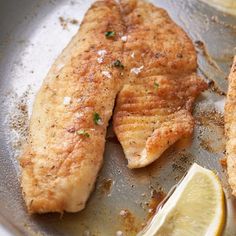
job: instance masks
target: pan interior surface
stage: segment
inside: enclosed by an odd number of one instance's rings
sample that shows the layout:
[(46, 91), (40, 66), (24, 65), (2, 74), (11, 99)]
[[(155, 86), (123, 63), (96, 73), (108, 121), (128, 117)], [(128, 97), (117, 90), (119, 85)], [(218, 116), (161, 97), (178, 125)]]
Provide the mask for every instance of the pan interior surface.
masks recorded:
[(51, 214), (30, 216), (26, 213), (19, 183), (19, 170), (17, 158), (27, 135), (27, 130), (34, 97), (49, 69), (55, 59), (77, 31), (86, 11), (93, 1), (73, 0), (44, 0), (40, 1), (28, 0), (12, 0), (6, 1), (0, 0), (0, 92), (1, 105), (0, 121), (0, 222), (14, 235), (87, 235), (119, 235), (122, 231), (124, 236), (135, 235), (147, 222), (155, 205), (182, 177), (189, 168), (193, 162), (216, 171), (219, 175), (225, 191), (227, 203), (227, 220), (224, 235), (236, 235), (236, 204), (234, 199), (230, 194), (230, 189), (227, 183), (226, 170), (220, 160), (224, 158), (225, 144), (223, 121), (223, 109), (227, 87), (227, 78), (233, 57), (236, 53), (236, 18), (217, 11), (213, 8), (199, 1), (189, 0), (152, 0), (155, 5), (165, 8), (174, 20), (183, 27), (195, 43), (198, 54), (199, 74), (209, 81), (210, 87), (198, 100), (195, 107), (196, 126), (193, 139), (180, 142), (176, 144), (164, 153), (162, 157), (150, 166), (139, 170), (129, 170), (122, 150), (110, 126), (108, 132), (103, 167), (99, 175), (95, 190), (89, 199), (86, 209), (81, 212), (73, 214)]

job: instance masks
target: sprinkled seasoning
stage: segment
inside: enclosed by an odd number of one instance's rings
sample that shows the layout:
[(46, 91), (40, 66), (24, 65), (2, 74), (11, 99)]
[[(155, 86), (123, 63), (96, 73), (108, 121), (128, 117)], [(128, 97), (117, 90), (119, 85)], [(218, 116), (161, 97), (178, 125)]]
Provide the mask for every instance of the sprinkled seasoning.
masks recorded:
[(96, 53), (100, 56), (105, 56), (107, 52), (106, 50), (102, 49), (103, 50), (100, 50)]
[(142, 69), (143, 71), (144, 66), (142, 66), (138, 68), (132, 68), (130, 71), (130, 72), (136, 74), (137, 76), (140, 72), (141, 74)]
[(102, 71), (102, 75), (103, 75), (108, 78), (111, 79), (112, 77), (111, 73), (108, 71)]
[(64, 97), (63, 102), (64, 105), (69, 105), (71, 101), (71, 97)]
[(97, 58), (97, 62), (100, 64), (104, 62), (104, 58), (107, 52), (107, 51), (103, 49), (101, 50), (100, 50), (96, 53), (101, 57)]
[(126, 210), (121, 210), (119, 214), (121, 216), (126, 216), (128, 213), (128, 211)]
[(99, 64), (103, 63), (104, 59), (103, 57), (99, 57), (98, 59), (97, 57), (97, 61)]
[(126, 42), (128, 37), (126, 36), (122, 36), (121, 39), (123, 42)]
[(89, 133), (88, 133), (84, 130), (80, 130), (76, 131), (76, 133), (77, 135), (81, 135), (87, 137), (87, 138), (90, 137)]

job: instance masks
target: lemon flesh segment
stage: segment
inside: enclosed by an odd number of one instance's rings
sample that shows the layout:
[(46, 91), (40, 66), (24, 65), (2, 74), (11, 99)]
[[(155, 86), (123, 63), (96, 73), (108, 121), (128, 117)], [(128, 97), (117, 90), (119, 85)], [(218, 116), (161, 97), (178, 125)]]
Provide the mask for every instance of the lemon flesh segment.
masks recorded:
[(213, 236), (220, 235), (223, 228), (225, 216), (225, 207), (223, 190), (218, 178), (213, 172), (196, 164), (193, 164), (188, 173), (180, 184), (162, 208), (158, 211), (144, 231), (138, 234), (140, 236), (203, 236)]

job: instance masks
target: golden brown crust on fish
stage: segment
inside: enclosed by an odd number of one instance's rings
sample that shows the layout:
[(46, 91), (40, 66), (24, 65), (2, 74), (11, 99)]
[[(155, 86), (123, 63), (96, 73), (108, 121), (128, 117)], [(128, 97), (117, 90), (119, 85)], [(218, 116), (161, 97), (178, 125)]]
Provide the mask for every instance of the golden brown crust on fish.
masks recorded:
[(192, 134), (194, 125), (194, 120), (191, 114), (192, 106), (195, 99), (206, 87), (205, 83), (193, 73), (192, 75), (173, 76), (169, 75), (161, 76), (155, 76), (139, 79), (139, 83), (125, 85), (118, 96), (114, 118), (114, 129), (122, 145), (127, 159), (129, 168), (137, 168), (145, 166), (151, 163), (155, 160), (170, 146), (178, 140)]
[[(191, 41), (187, 35), (179, 26), (174, 23), (165, 10), (157, 7), (147, 2), (140, 0), (121, 0), (121, 8), (124, 20), (127, 27), (127, 42), (125, 43), (124, 58), (124, 63), (126, 66), (129, 79), (134, 78), (168, 74), (187, 73), (195, 72), (197, 67), (197, 59), (194, 47)], [(145, 66), (138, 75), (129, 71), (133, 68), (139, 68)]]
[(228, 76), (229, 84), (226, 103), (225, 108), (225, 132), (227, 140), (226, 143), (227, 169), (228, 175), (228, 180), (230, 185), (232, 189), (232, 193), (235, 197), (236, 195), (236, 117), (236, 66), (236, 56), (235, 56), (234, 60), (229, 77)]
[(127, 83), (118, 95), (114, 118), (114, 129), (117, 136), (123, 147), (130, 168), (137, 168), (145, 166), (157, 159), (168, 147), (178, 140), (192, 133), (194, 125), (194, 120), (191, 114), (192, 105), (195, 99), (207, 86), (195, 73), (197, 66), (196, 54), (193, 44), (184, 31), (171, 20), (165, 10), (156, 7), (151, 4), (141, 0), (123, 0), (121, 3), (124, 20), (127, 26), (127, 41), (124, 47), (125, 76)]
[[(93, 187), (98, 172), (101, 166), (105, 140), (106, 128), (112, 113), (115, 98), (126, 80), (127, 82), (118, 97), (114, 121), (115, 130), (129, 160), (129, 166), (132, 168), (144, 166), (150, 163), (175, 141), (192, 132), (194, 122), (190, 112), (195, 98), (207, 85), (194, 74), (196, 67), (196, 55), (192, 44), (183, 30), (174, 24), (165, 11), (143, 1), (129, 0), (121, 3), (124, 18), (127, 28), (127, 42), (122, 42), (121, 37), (124, 32), (123, 20), (118, 5), (112, 0), (97, 1), (87, 13), (79, 31), (52, 66), (35, 100), (30, 125), (30, 133), (27, 146), (21, 158), (22, 174), (21, 185), (29, 213), (61, 212), (65, 211), (74, 212), (83, 209)], [(122, 79), (123, 70), (121, 65), (117, 67), (112, 63), (117, 60), (121, 60), (125, 66), (124, 75)], [(114, 31), (115, 35), (107, 39), (104, 34), (108, 31)], [(142, 154), (142, 160), (132, 149)]]
[[(32, 213), (59, 212), (75, 212), (83, 209), (93, 187), (98, 172), (102, 163), (105, 140), (106, 129), (111, 116), (115, 98), (122, 84), (121, 69), (112, 66), (114, 60), (121, 59), (123, 44), (118, 34), (124, 31), (119, 8), (112, 0), (105, 0), (94, 3), (87, 13), (78, 33), (56, 61), (49, 72), (36, 98), (31, 119), (28, 144), (21, 158), (22, 174), (21, 184), (28, 211)], [(105, 32), (112, 30), (118, 33), (112, 38), (105, 38)], [(95, 117), (97, 112), (101, 118)]]

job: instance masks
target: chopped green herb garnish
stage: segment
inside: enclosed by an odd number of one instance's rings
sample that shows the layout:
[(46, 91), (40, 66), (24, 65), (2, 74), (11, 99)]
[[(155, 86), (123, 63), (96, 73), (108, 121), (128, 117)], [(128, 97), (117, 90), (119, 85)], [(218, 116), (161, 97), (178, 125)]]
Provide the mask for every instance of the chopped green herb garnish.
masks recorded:
[(96, 125), (99, 125), (101, 121), (101, 118), (99, 114), (95, 112), (93, 116), (93, 120)]
[(75, 132), (79, 135), (82, 135), (86, 137), (90, 137), (89, 133), (88, 133), (84, 130), (79, 130)]
[(117, 60), (113, 62), (113, 66), (118, 67), (124, 69), (124, 65), (122, 64), (120, 60)]
[(105, 31), (105, 35), (107, 38), (111, 38), (115, 36), (115, 32), (113, 31), (107, 31), (106, 33)]
[(158, 84), (155, 80), (154, 85), (155, 89), (158, 89), (159, 87), (159, 82)]

